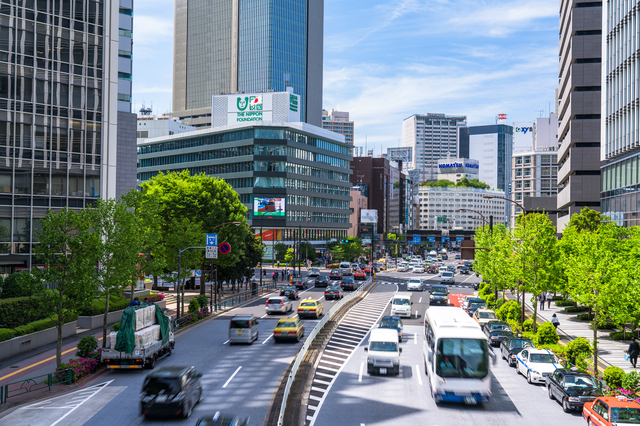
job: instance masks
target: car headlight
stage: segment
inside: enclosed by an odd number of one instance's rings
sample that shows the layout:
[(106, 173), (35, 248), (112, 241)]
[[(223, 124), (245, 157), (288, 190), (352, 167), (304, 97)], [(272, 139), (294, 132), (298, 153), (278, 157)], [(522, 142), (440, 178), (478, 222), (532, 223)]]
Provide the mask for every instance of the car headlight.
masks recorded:
[(536, 375), (540, 375), (540, 373), (536, 371), (532, 370), (532, 373)]
[(569, 401), (572, 402), (580, 402), (580, 398), (578, 397), (569, 397)]
[(398, 365), (399, 364), (399, 360), (398, 359), (394, 359), (393, 362), (394, 365)]
[(370, 357), (367, 357), (367, 363), (371, 363), (372, 362)]
[(430, 298), (432, 299), (435, 297), (432, 295), (430, 295)]

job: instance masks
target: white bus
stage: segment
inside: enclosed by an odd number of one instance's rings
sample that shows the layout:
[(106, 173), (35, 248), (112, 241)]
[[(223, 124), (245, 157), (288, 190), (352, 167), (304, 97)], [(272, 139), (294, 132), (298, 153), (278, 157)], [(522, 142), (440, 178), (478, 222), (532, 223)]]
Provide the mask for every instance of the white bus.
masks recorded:
[(475, 404), (488, 402), (491, 395), (491, 386), (490, 359), (495, 363), (495, 355), (490, 348), (486, 337), (477, 323), (462, 310), (456, 307), (431, 307), (425, 311), (424, 331), (425, 335), (423, 346), (424, 366), (427, 375), (432, 396), (436, 402), (456, 402), (468, 404)]

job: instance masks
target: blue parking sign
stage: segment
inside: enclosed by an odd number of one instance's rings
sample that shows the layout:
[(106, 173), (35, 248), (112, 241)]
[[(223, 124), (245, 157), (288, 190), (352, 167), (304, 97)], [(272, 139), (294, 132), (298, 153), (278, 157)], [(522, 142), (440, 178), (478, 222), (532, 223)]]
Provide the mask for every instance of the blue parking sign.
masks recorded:
[(206, 246), (217, 246), (218, 244), (218, 234), (206, 234)]

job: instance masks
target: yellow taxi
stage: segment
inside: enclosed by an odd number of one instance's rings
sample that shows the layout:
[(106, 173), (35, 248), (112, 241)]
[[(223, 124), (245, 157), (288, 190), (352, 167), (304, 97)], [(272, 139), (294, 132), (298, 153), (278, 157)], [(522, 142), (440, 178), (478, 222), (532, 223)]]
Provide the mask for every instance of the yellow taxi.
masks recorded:
[(317, 300), (311, 299), (306, 299), (301, 301), (297, 310), (299, 318), (307, 317), (307, 316), (311, 317), (318, 318), (322, 315), (323, 308), (323, 304), (318, 302)]
[(284, 340), (296, 340), (298, 343), (304, 336), (305, 328), (304, 323), (297, 318), (281, 318), (278, 322), (274, 330), (273, 335), (275, 342), (278, 343)]

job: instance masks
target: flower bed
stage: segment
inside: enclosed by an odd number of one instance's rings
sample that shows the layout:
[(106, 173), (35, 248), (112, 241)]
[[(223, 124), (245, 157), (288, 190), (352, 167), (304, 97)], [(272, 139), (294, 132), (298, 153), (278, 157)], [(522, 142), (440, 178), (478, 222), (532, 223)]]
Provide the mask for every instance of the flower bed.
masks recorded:
[(64, 371), (68, 369), (72, 371), (72, 384), (83, 378), (97, 371), (100, 366), (103, 365), (100, 356), (101, 349), (98, 349), (91, 357), (70, 359), (68, 363), (60, 364), (56, 370), (56, 372), (60, 372), (60, 375), (67, 373)]
[(182, 317), (178, 320), (176, 320), (176, 329), (185, 327), (189, 325), (197, 322), (211, 315), (211, 314), (206, 307), (205, 309), (199, 310), (195, 313), (186, 315)]
[(144, 299), (148, 302), (153, 302), (153, 303), (162, 301), (165, 299), (165, 295), (161, 293), (152, 293)]

